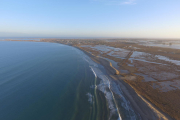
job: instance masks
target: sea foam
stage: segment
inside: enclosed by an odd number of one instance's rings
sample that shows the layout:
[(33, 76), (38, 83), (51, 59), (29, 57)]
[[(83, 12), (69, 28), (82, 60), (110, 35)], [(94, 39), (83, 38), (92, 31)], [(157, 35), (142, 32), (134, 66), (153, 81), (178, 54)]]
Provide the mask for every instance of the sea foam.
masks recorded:
[[(119, 118), (116, 120), (122, 120), (121, 114), (119, 110), (119, 107), (116, 100), (114, 96), (114, 94), (118, 95), (121, 100), (121, 105), (126, 111), (127, 114), (128, 112), (128, 119), (131, 120), (136, 120), (136, 115), (133, 110), (128, 100), (126, 100), (121, 89), (113, 80), (100, 70), (99, 65), (93, 61), (86, 55), (81, 51), (77, 50), (79, 54), (83, 56), (83, 58), (87, 63), (88, 61), (89, 66), (91, 70), (95, 76), (101, 79), (100, 83), (97, 85), (97, 89), (101, 91), (104, 95), (107, 101), (110, 111), (110, 113), (109, 120), (111, 120), (112, 116), (116, 116)], [(89, 96), (89, 102), (90, 100), (90, 94), (86, 94)]]

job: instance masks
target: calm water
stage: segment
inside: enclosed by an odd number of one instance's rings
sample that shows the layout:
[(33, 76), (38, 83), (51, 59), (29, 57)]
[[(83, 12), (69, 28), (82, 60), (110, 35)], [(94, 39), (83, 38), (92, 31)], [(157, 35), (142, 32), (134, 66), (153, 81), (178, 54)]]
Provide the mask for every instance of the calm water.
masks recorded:
[(129, 104), (129, 103), (124, 97), (119, 87), (107, 76), (103, 67), (98, 64), (93, 62), (91, 59), (78, 49), (72, 47), (54, 43), (10, 42), (0, 41), (0, 120), (109, 120), (117, 120), (119, 119), (134, 120), (138, 118)]
[(42, 39), (40, 38), (20, 38), (16, 37), (18, 38), (10, 37), (0, 37), (0, 40), (33, 40), (40, 41)]

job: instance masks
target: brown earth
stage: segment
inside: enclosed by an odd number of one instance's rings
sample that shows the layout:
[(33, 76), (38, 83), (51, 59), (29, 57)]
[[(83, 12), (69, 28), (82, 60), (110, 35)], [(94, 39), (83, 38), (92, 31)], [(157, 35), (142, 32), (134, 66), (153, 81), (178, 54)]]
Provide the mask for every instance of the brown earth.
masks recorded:
[[(94, 56), (98, 56), (100, 55), (103, 57), (113, 60), (118, 63), (119, 68), (124, 70), (128, 70), (130, 72), (126, 73), (120, 73), (120, 77), (119, 81), (121, 84), (121, 86), (127, 83), (128, 84), (139, 94), (155, 105), (157, 107), (175, 119), (179, 120), (180, 118), (180, 90), (178, 89), (168, 91), (164, 92), (159, 88), (153, 88), (153, 84), (156, 83), (156, 84), (160, 84), (160, 82), (169, 81), (180, 80), (179, 74), (180, 74), (177, 70), (180, 70), (180, 67), (176, 65), (169, 62), (156, 59), (154, 59), (153, 55), (160, 55), (168, 57), (175, 60), (180, 60), (180, 49), (176, 49), (176, 50), (168, 48), (153, 47), (149, 47), (141, 45), (137, 43), (130, 42), (126, 42), (126, 40), (112, 40), (112, 42), (105, 40), (63, 40), (53, 39), (49, 40), (47, 39), (43, 39), (42, 42), (53, 42), (65, 44), (74, 46), (93, 54)], [(146, 59), (155, 62), (165, 64), (167, 65), (161, 65), (152, 63), (148, 63), (136, 60), (135, 59), (132, 66), (127, 65), (130, 63), (129, 58), (132, 55), (130, 54), (123, 59), (118, 58), (108, 55), (108, 53), (102, 53), (101, 55), (100, 51), (93, 49), (90, 47), (80, 47), (83, 45), (89, 45), (93, 46), (98, 45), (104, 45), (113, 47), (118, 48), (122, 48), (130, 51), (136, 51), (148, 53), (152, 55), (153, 56), (145, 56)], [(145, 82), (143, 81), (144, 77), (140, 75), (136, 75), (135, 73), (140, 73), (146, 75), (148, 75), (156, 80), (157, 81), (153, 81)], [(94, 57), (91, 58), (95, 60), (93, 61), (99, 62), (99, 59), (97, 57), (93, 58)], [(102, 65), (106, 66), (107, 63), (100, 60)], [(167, 73), (172, 73), (167, 76), (168, 77), (163, 77)], [(130, 89), (126, 84), (126, 88)], [(166, 73), (164, 74), (164, 75), (161, 73)], [(108, 69), (110, 68), (105, 68)], [(172, 77), (170, 76), (173, 75)]]

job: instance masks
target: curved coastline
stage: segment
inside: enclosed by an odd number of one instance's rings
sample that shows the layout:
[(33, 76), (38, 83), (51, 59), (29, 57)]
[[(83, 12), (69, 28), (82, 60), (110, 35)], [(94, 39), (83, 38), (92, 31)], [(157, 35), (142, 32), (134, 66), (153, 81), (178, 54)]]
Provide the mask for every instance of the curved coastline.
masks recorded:
[[(65, 44), (57, 42), (49, 42), (52, 43), (57, 43), (74, 47), (82, 51), (87, 55), (94, 61), (100, 64), (106, 69), (107, 73), (107, 75), (113, 79), (121, 88), (122, 92), (123, 90), (124, 95), (129, 101), (131, 105), (135, 111), (135, 112), (141, 116), (142, 120), (175, 120), (172, 118), (167, 114), (163, 112), (162, 111), (161, 109), (157, 107), (142, 96), (137, 93), (135, 88), (134, 88), (127, 83), (123, 81), (120, 77), (122, 76), (120, 75), (116, 75), (116, 69), (112, 69), (115, 68), (109, 64), (111, 63), (107, 60), (94, 55), (76, 46)], [(32, 42), (48, 42), (46, 41), (29, 41)]]
[(112, 63), (105, 59), (98, 56), (96, 56), (78, 47), (74, 46), (72, 46), (82, 51), (87, 55), (94, 61), (97, 63), (101, 64), (106, 70), (107, 71), (107, 75), (113, 79), (121, 88), (123, 92), (125, 97), (130, 101), (131, 105), (135, 111), (135, 112), (141, 116), (142, 120), (175, 120), (172, 118), (167, 114), (163, 112), (158, 108), (142, 96), (138, 94), (134, 88), (125, 82), (119, 77), (121, 77), (120, 73), (117, 69), (113, 67)]

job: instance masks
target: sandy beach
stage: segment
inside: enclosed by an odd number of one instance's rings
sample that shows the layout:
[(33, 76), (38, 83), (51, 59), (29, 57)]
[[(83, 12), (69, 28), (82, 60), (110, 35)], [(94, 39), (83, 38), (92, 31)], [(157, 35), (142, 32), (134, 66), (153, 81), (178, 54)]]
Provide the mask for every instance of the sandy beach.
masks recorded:
[[(69, 40), (49, 39), (41, 39), (41, 41), (35, 41), (38, 42), (50, 42), (63, 44), (71, 46), (76, 48), (82, 51), (87, 55), (95, 62), (103, 66), (106, 70), (108, 76), (112, 78), (115, 82), (121, 89), (125, 97), (130, 103), (135, 112), (144, 120), (171, 120), (178, 119), (178, 102), (173, 102), (178, 100), (178, 93), (179, 95), (178, 89), (174, 89), (177, 91), (173, 91), (172, 87), (164, 88), (164, 86), (155, 89), (152, 85), (161, 83), (170, 82), (165, 80), (169, 78), (170, 75), (156, 79), (159, 76), (151, 77), (147, 77), (148, 69), (144, 69), (146, 66), (151, 69), (151, 67), (159, 67), (157, 73), (160, 72), (160, 73), (156, 75), (162, 75), (165, 69), (168, 72), (172, 72), (172, 74), (176, 74), (176, 69), (172, 69), (172, 67), (177, 67), (177, 71), (179, 69), (177, 65), (164, 61), (162, 59), (168, 60), (161, 56), (164, 55), (170, 58), (171, 57), (179, 57), (175, 54), (179, 54), (179, 50), (176, 50), (176, 53), (173, 53), (174, 50), (165, 48), (140, 46), (139, 44), (130, 43), (126, 43), (122, 41), (120, 43), (116, 42), (106, 42), (102, 40), (75, 40), (67, 39)], [(171, 60), (170, 62), (178, 63), (179, 58), (175, 58), (178, 60)], [(156, 59), (157, 60), (151, 59), (155, 56), (159, 57), (162, 60)], [(137, 67), (139, 70), (140, 66), (144, 71), (142, 72), (137, 70)], [(145, 56), (135, 57), (140, 54)], [(165, 65), (169, 65), (169, 70)], [(146, 72), (146, 74), (143, 73)]]
[(141, 116), (142, 120), (173, 120), (170, 116), (164, 113), (143, 97), (136, 93), (136, 91), (129, 85), (122, 80), (120, 79), (120, 75), (116, 75), (116, 70), (112, 67), (110, 66), (110, 62), (102, 58), (98, 57), (95, 56), (90, 53), (79, 48), (77, 48), (81, 50), (87, 55), (94, 61), (104, 66), (104, 67), (107, 71), (108, 75), (109, 76), (114, 79), (114, 80), (121, 88), (125, 96), (130, 102), (132, 106), (136, 113), (137, 114), (139, 114)]

